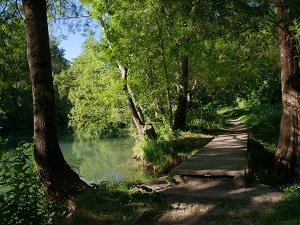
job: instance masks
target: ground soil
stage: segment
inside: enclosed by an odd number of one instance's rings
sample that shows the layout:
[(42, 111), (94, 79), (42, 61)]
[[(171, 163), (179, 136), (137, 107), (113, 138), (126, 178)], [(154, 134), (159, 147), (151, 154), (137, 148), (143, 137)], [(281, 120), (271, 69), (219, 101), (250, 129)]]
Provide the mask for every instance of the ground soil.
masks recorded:
[(159, 215), (155, 217), (141, 216), (134, 224), (147, 225), (187, 224), (192, 225), (200, 224), (207, 225), (234, 224), (255, 224), (255, 218), (258, 212), (259, 214), (270, 211), (276, 202), (282, 200), (282, 193), (279, 191), (268, 186), (251, 182), (245, 182), (243, 178), (239, 177), (235, 178), (229, 177), (216, 177), (212, 178), (208, 177), (179, 177), (177, 176), (173, 178), (173, 184), (170, 184), (170, 178), (163, 177), (145, 184), (146, 187), (163, 194), (169, 207)]

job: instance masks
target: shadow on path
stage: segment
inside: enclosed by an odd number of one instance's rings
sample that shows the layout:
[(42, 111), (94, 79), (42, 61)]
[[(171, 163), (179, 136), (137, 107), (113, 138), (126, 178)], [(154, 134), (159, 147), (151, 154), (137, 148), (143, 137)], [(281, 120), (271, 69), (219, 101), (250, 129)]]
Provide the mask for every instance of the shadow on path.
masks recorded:
[(220, 224), (252, 224), (247, 221), (243, 221), (240, 215), (241, 210), (258, 211), (270, 210), (274, 203), (282, 200), (282, 193), (265, 185), (257, 184), (247, 184), (243, 176), (245, 171), (246, 163), (247, 140), (248, 136), (245, 130), (237, 120), (230, 120), (232, 126), (225, 131), (227, 133), (216, 136), (216, 138), (197, 153), (186, 161), (182, 163), (185, 166), (179, 165), (173, 172), (174, 185), (167, 182), (167, 177), (163, 177), (145, 184), (146, 187), (152, 189), (152, 191), (161, 193), (166, 196), (167, 201), (170, 205), (170, 209), (163, 213), (157, 221), (141, 221), (135, 224), (205, 224), (209, 225)]

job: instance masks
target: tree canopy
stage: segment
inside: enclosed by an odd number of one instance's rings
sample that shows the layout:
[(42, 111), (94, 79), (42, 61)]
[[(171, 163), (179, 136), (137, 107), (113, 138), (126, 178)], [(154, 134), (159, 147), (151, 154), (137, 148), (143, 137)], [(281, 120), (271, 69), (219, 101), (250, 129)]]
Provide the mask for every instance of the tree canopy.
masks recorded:
[[(159, 127), (166, 126), (173, 128), (177, 111), (187, 106), (188, 113), (192, 110), (198, 110), (208, 105), (214, 106), (238, 104), (242, 101), (257, 103), (280, 103), (280, 86), (277, 42), (273, 24), (267, 20), (274, 20), (274, 15), (269, 12), (271, 6), (264, 4), (249, 4), (243, 1), (216, 3), (212, 1), (171, 1), (136, 1), (132, 2), (116, 1), (93, 1), (86, 0), (81, 1), (88, 6), (90, 15), (97, 21), (104, 31), (99, 42), (92, 40), (94, 46), (89, 51), (98, 54), (97, 58), (91, 55), (87, 58), (87, 46), (82, 54), (73, 64), (69, 73), (70, 79), (77, 80), (77, 86), (68, 90), (74, 104), (71, 115), (72, 121), (85, 121), (85, 125), (81, 123), (73, 123), (74, 128), (83, 130), (91, 128), (92, 133), (100, 133), (104, 123), (118, 127), (121, 118), (129, 118), (122, 116), (117, 119), (113, 117), (107, 118), (105, 113), (95, 116), (94, 112), (100, 112), (99, 98), (83, 98), (80, 102), (74, 93), (78, 96), (84, 96), (87, 89), (91, 90), (93, 86), (100, 82), (107, 82), (108, 76), (112, 85), (111, 89), (106, 86), (105, 95), (110, 95), (110, 105), (106, 105), (106, 111), (115, 107), (111, 107), (120, 97), (115, 88), (121, 77), (117, 69), (119, 65), (128, 69), (128, 76), (126, 81), (135, 104), (145, 122), (155, 124)], [(91, 65), (95, 63), (99, 66), (105, 66), (111, 70), (107, 76), (107, 69), (83, 69), (82, 64)], [(77, 68), (89, 71), (89, 82), (84, 82), (85, 73), (73, 73)], [(100, 125), (94, 126), (95, 122), (89, 125), (86, 121), (95, 121), (95, 117)], [(180, 104), (180, 96), (186, 98), (186, 103)], [(123, 123), (129, 125), (129, 119), (124, 119)], [(84, 111), (87, 106), (87, 101), (90, 113)], [(122, 112), (127, 112), (124, 104)]]

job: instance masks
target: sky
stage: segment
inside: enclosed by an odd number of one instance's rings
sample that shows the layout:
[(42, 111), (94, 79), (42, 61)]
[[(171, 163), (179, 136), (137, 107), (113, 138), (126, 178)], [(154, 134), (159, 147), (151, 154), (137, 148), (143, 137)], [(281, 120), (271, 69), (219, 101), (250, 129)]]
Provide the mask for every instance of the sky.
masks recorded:
[(61, 40), (60, 43), (59, 47), (65, 50), (65, 58), (70, 61), (80, 55), (81, 51), (81, 48), (87, 37), (83, 36), (79, 33), (74, 34), (70, 33), (72, 34), (67, 34), (67, 39), (65, 40)]

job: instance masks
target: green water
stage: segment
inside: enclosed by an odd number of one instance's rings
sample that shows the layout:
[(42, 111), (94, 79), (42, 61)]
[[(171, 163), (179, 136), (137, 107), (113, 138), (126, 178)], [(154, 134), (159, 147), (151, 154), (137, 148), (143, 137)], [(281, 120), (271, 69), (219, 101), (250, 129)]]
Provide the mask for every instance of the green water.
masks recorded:
[(75, 170), (79, 173), (83, 180), (89, 182), (94, 182), (98, 183), (102, 181), (113, 180), (121, 181), (128, 180), (135, 180), (143, 178), (143, 173), (139, 167), (138, 169), (138, 164), (132, 157), (133, 154), (134, 140), (130, 138), (115, 138), (117, 139), (96, 140), (76, 142), (64, 141), (60, 141), (60, 145), (63, 153), (70, 165), (73, 165)]
[[(138, 163), (132, 158), (133, 154), (133, 149), (135, 142), (133, 138), (98, 139), (95, 139), (87, 141), (80, 140), (74, 141), (71, 135), (65, 132), (60, 133), (59, 143), (64, 156), (67, 161), (72, 167), (81, 177), (85, 181), (89, 183), (99, 183), (103, 181), (143, 180), (146, 177), (141, 168), (138, 167)], [(21, 140), (28, 141), (32, 141), (32, 131), (21, 131), (19, 132), (13, 132), (2, 135), (5, 138), (9, 137), (9, 142), (8, 149), (14, 149)]]

